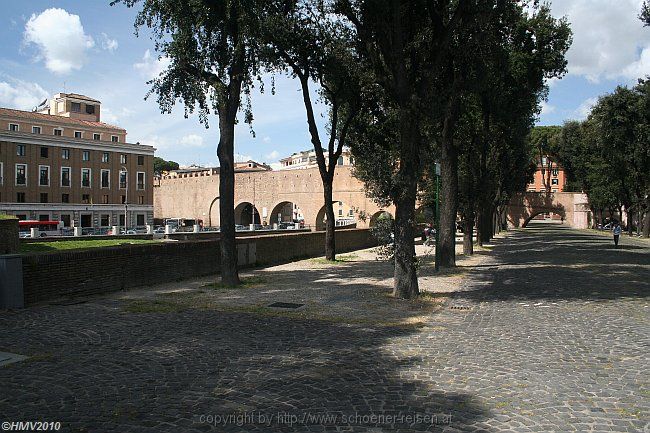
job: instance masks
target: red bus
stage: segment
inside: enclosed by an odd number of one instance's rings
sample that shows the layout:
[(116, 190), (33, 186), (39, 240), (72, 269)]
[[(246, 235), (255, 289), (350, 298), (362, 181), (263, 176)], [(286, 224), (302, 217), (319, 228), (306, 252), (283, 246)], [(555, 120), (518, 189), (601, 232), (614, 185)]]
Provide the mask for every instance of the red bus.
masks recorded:
[(32, 228), (38, 229), (38, 236), (42, 237), (51, 236), (61, 236), (61, 229), (63, 226), (63, 222), (59, 221), (49, 221), (27, 220), (20, 220), (19, 223), (19, 231), (21, 237), (29, 237)]

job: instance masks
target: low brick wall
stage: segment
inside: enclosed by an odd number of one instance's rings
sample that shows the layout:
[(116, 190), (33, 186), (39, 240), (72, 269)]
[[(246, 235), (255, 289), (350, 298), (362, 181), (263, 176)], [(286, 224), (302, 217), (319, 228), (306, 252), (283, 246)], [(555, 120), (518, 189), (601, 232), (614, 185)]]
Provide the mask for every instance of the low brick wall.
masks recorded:
[[(219, 273), (219, 239), (198, 241), (184, 241), (110, 247), (71, 251), (31, 254), (22, 256), (23, 282), (25, 306), (58, 298), (85, 296), (215, 274)], [(301, 258), (321, 256), (324, 251), (325, 232), (309, 232), (237, 238), (240, 267), (245, 267), (284, 263)], [(367, 228), (336, 231), (337, 252), (345, 252), (374, 246), (375, 242)]]
[(12, 254), (18, 252), (20, 244), (18, 219), (14, 218), (2, 218), (0, 221), (0, 254)]

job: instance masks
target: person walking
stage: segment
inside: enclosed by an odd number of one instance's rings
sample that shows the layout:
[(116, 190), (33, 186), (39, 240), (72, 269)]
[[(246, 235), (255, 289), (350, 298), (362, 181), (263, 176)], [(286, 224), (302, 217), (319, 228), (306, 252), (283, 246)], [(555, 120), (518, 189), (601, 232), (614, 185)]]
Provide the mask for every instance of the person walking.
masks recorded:
[(613, 226), (612, 230), (614, 239), (615, 247), (618, 247), (619, 238), (621, 234), (622, 230), (622, 229), (618, 221), (613, 222)]

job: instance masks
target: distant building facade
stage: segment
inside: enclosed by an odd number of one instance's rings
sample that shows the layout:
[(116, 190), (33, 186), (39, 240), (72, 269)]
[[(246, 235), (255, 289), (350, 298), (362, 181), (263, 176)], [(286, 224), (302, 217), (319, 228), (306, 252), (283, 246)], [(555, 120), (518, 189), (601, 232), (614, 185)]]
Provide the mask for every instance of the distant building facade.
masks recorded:
[[(280, 159), (280, 170), (305, 169), (318, 167), (316, 156), (316, 152), (313, 150), (307, 150), (295, 153), (288, 157)], [(337, 165), (344, 166), (352, 166), (354, 161), (348, 149), (344, 149), (337, 161)], [(324, 151), (325, 159), (327, 163), (329, 153)]]
[(100, 121), (101, 101), (73, 93), (59, 93), (51, 99), (44, 101), (33, 112), (0, 108), (0, 212), (15, 215), (20, 219), (60, 221), (66, 227), (80, 227), (141, 226), (153, 223), (153, 147), (127, 142), (127, 131)]
[(545, 156), (537, 163), (537, 168), (531, 181), (527, 186), (527, 192), (564, 192), (567, 181), (564, 168), (556, 162)]

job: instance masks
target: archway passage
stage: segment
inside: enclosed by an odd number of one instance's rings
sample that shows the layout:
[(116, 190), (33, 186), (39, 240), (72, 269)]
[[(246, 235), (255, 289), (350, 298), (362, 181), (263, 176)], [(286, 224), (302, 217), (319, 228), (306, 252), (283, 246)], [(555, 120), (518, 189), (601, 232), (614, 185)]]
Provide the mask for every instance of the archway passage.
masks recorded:
[(241, 202), (235, 209), (235, 224), (247, 226), (251, 224), (261, 224), (260, 214), (253, 204), (248, 202)]
[(372, 227), (376, 226), (377, 222), (383, 219), (388, 219), (392, 220), (393, 219), (393, 215), (387, 211), (381, 210), (373, 214), (370, 220), (369, 226)]
[(541, 221), (548, 222), (563, 223), (566, 218), (565, 212), (559, 208), (553, 209), (533, 210), (528, 218), (523, 221), (522, 228), (526, 228), (531, 221)]
[(269, 216), (269, 220), (270, 224), (274, 224), (278, 223), (298, 221), (302, 219), (302, 214), (299, 207), (294, 203), (288, 201), (284, 201), (277, 204), (273, 209)]
[[(357, 222), (352, 208), (341, 201), (333, 201), (335, 220), (335, 225), (338, 227), (355, 227)], [(317, 215), (315, 225), (317, 231), (322, 231), (326, 229), (326, 214), (325, 206), (322, 206)]]

